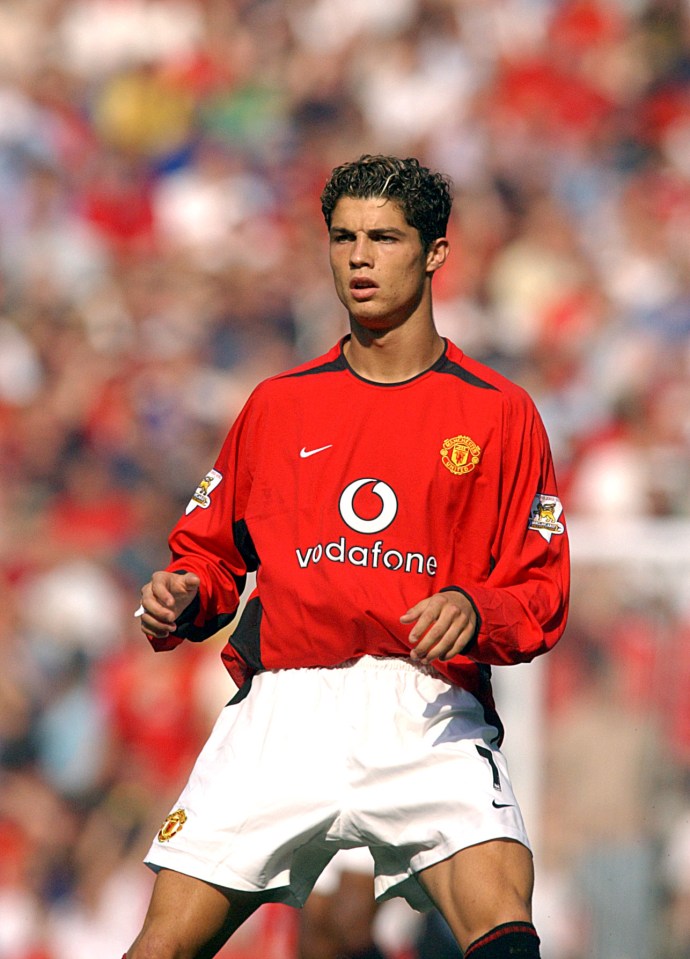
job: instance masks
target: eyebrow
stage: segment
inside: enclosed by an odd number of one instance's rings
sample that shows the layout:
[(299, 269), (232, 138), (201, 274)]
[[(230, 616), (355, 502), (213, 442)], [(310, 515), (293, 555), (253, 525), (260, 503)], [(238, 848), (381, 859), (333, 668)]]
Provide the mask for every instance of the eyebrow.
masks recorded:
[[(398, 236), (405, 236), (405, 231), (393, 226), (380, 226), (364, 231), (369, 236), (373, 236), (383, 234), (394, 234)], [(350, 229), (346, 227), (336, 226), (332, 226), (330, 230), (330, 235), (354, 234), (359, 231)]]

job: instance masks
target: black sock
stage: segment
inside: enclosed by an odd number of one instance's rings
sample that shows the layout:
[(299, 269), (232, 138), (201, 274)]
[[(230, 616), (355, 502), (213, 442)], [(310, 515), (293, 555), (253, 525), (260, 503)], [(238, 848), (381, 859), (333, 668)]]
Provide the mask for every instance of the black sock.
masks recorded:
[(529, 922), (518, 921), (500, 924), (471, 943), (465, 953), (465, 959), (540, 959), (539, 947), (540, 940), (533, 925)]

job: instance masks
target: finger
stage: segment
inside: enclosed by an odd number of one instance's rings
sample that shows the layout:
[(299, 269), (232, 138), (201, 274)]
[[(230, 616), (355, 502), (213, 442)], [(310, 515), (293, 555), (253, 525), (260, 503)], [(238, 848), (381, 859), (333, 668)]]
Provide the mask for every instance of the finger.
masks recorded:
[(419, 642), (412, 651), (412, 657), (427, 662), (442, 657), (451, 650), (458, 639), (462, 628), (461, 624), (455, 622), (448, 624), (443, 621), (435, 624)]
[(174, 609), (164, 604), (162, 598), (154, 593), (153, 583), (149, 583), (141, 590), (141, 604), (140, 608), (142, 611), (140, 615), (143, 624), (150, 622), (173, 625), (175, 620), (175, 614)]
[[(430, 627), (424, 636), (416, 643), (415, 650), (420, 657), (428, 656), (433, 650), (433, 659), (447, 655), (454, 647), (471, 622), (466, 612), (453, 603), (447, 603), (441, 607), (434, 623)], [(465, 642), (470, 641), (468, 636)], [(418, 627), (422, 620), (421, 616)]]
[(414, 622), (424, 610), (429, 601), (428, 598), (421, 601), (409, 609), (400, 617), (400, 621), (404, 623)]
[(159, 604), (151, 591), (145, 587), (142, 591), (142, 602), (143, 612), (140, 617), (140, 624), (142, 631), (146, 634), (151, 634), (159, 638), (167, 636), (176, 631), (177, 626), (175, 612)]
[(147, 636), (152, 636), (159, 639), (165, 638), (175, 631), (175, 624), (168, 625), (157, 620), (148, 614), (144, 614), (141, 619), (141, 630)]
[[(158, 597), (162, 603), (173, 611), (173, 616), (177, 615), (188, 606), (198, 591), (201, 579), (195, 574), (188, 573), (183, 575), (177, 574), (168, 574), (167, 579), (158, 581), (153, 580), (154, 588), (160, 586)], [(170, 596), (170, 603), (166, 598)]]
[(442, 644), (439, 644), (431, 650), (427, 657), (427, 661), (434, 659), (439, 659), (445, 662), (463, 653), (472, 638), (474, 634), (474, 623), (468, 622), (461, 630), (455, 641), (451, 643), (447, 649), (442, 650)]
[(430, 599), (425, 602), (414, 626), (410, 632), (409, 637), (411, 642), (416, 643), (440, 620), (444, 612), (444, 605), (440, 602)]
[(149, 598), (144, 600), (142, 604), (144, 611), (141, 616), (142, 624), (152, 622), (170, 627), (174, 627), (176, 618), (175, 610), (161, 605), (154, 598)]
[(177, 585), (174, 578), (170, 574), (164, 575), (154, 574), (151, 581), (148, 585), (152, 597), (159, 606), (165, 609), (173, 609), (175, 602), (175, 596), (173, 591)]
[(177, 579), (183, 584), (185, 593), (195, 593), (198, 591), (201, 581), (199, 576), (194, 573), (187, 573), (182, 576), (178, 576)]
[(425, 665), (439, 659), (443, 661), (450, 659), (460, 651), (461, 645), (457, 641), (445, 636), (429, 649), (425, 651), (413, 650), (412, 657)]

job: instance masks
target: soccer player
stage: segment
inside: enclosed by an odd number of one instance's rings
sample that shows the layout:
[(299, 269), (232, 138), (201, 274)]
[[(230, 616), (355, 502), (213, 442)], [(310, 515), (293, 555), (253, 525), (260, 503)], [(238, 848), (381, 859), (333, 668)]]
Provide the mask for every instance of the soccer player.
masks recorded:
[(569, 577), (567, 535), (545, 430), (527, 393), (438, 335), (432, 314), (432, 281), (449, 254), (450, 182), (413, 159), (367, 155), (334, 169), (321, 196), (335, 289), (349, 316), (350, 333), (325, 355), (263, 382), (253, 392), (170, 537), (171, 563), (142, 588), (141, 626), (158, 651), (210, 636), (233, 618), (248, 571), (256, 570), (256, 584), (222, 655), (239, 693), (226, 705), (179, 798), (145, 857), (157, 876), (146, 920), (126, 959), (209, 958), (262, 902), (278, 901), (301, 906), (336, 849), (368, 845), (374, 858), (376, 898), (403, 896), (418, 911), (437, 905), (468, 959), (538, 958), (540, 941), (531, 919), (533, 864), (525, 828), (500, 747), (503, 731), (491, 693), (490, 667), (527, 661), (551, 648), (565, 629)]

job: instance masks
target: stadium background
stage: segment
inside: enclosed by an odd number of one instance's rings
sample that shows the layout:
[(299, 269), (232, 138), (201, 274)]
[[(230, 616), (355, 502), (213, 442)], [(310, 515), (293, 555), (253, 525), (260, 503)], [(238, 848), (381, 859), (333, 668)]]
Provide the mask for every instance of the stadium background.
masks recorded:
[[(572, 532), (575, 581), (571, 624), (560, 647), (528, 672), (499, 677), (499, 691), (511, 716), (507, 746), (524, 789), (538, 856), (537, 916), (545, 959), (687, 959), (690, 949), (690, 5), (682, 0), (16, 0), (2, 0), (0, 18), (0, 959), (79, 959), (120, 955), (137, 929), (151, 884), (140, 858), (228, 691), (215, 642), (153, 658), (132, 620), (140, 586), (166, 557), (165, 534), (212, 460), (230, 421), (257, 380), (331, 345), (345, 327), (331, 288), (318, 195), (330, 168), (365, 151), (414, 155), (454, 176), (457, 198), (451, 226), (452, 260), (435, 282), (440, 331), (531, 390), (550, 432)], [(277, 908), (249, 926), (224, 955), (232, 959), (289, 959), (293, 917)]]

